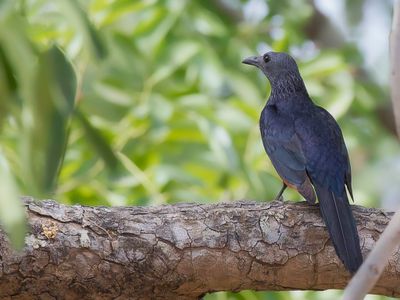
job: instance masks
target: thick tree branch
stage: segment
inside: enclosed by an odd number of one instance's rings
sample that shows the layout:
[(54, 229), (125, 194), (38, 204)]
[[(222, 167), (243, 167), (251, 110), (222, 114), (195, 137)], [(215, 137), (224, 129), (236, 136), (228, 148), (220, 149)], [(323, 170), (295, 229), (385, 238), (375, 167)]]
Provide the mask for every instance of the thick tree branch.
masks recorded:
[[(346, 285), (349, 275), (338, 260), (316, 207), (301, 203), (274, 202), (270, 203), (240, 202), (210, 205), (188, 204), (154, 207), (122, 207), (118, 208), (65, 206), (52, 201), (35, 202), (27, 197), (25, 201), (31, 232), (27, 237), (25, 249), (19, 255), (10, 249), (4, 232), (0, 232), (0, 257), (1, 261), (0, 278), (0, 298), (40, 299), (195, 299), (207, 292), (225, 290), (239, 291), (243, 289), (264, 290), (281, 290), (304, 289), (308, 290), (341, 289)], [(364, 255), (368, 253), (392, 216), (379, 210), (353, 206), (358, 226)], [(380, 280), (371, 292), (384, 295), (400, 296), (399, 276), (400, 272), (400, 250), (396, 249)]]

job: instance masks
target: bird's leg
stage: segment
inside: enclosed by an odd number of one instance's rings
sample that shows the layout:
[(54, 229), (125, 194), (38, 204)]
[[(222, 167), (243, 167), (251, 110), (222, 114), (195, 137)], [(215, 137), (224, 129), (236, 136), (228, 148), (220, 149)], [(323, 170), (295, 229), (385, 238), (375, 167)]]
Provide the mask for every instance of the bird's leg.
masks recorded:
[(283, 185), (280, 191), (276, 197), (275, 200), (282, 201), (283, 201), (283, 199), (282, 195), (285, 190), (287, 187), (287, 186), (283, 181)]

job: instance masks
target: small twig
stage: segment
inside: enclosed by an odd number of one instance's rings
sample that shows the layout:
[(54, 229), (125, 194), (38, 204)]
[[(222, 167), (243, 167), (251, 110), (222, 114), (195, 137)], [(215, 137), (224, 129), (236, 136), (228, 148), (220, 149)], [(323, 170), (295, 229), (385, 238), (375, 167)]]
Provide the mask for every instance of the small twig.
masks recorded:
[(367, 293), (372, 289), (377, 281), (380, 277), (393, 251), (398, 245), (400, 242), (400, 211), (398, 211), (391, 220), (375, 246), (363, 264), (347, 286), (344, 292), (343, 300), (362, 300)]
[[(89, 219), (86, 219), (87, 222), (91, 225), (96, 227), (102, 231), (107, 234), (107, 235), (111, 242), (113, 239), (113, 238), (109, 232), (110, 231), (108, 231), (104, 228), (96, 223), (96, 222)], [(86, 226), (84, 225), (83, 227), (86, 227), (87, 225)]]

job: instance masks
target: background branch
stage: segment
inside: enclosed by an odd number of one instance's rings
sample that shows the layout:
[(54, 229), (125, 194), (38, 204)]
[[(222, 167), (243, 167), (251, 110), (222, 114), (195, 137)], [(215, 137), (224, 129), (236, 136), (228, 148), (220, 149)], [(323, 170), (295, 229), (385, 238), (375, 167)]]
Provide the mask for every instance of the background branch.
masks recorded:
[[(196, 299), (208, 292), (226, 290), (237, 291), (246, 289), (261, 290), (309, 290), (342, 289), (350, 278), (336, 256), (316, 206), (310, 206), (304, 203), (284, 203), (278, 202), (264, 203), (246, 202), (224, 203), (212, 205), (186, 204), (156, 207), (96, 207), (64, 206), (52, 201), (35, 202), (27, 197), (25, 201), (30, 229), (23, 252), (16, 254), (9, 246), (5, 234), (0, 232), (0, 253), (2, 265), (0, 279), (0, 299), (15, 295), (31, 297), (66, 297), (70, 299), (123, 298), (139, 299), (162, 298)], [(388, 222), (391, 215), (378, 210), (354, 206), (354, 212), (358, 226), (364, 255), (369, 252)], [(400, 289), (398, 282), (400, 259), (400, 252), (397, 248), (372, 293), (399, 297)]]
[(396, 123), (397, 134), (400, 139), (400, 84), (399, 86), (400, 78), (400, 1), (398, 0), (394, 2), (392, 28), (390, 35), (390, 50), (391, 72), (391, 77), (390, 75), (391, 83), (391, 96), (393, 105), (393, 109)]

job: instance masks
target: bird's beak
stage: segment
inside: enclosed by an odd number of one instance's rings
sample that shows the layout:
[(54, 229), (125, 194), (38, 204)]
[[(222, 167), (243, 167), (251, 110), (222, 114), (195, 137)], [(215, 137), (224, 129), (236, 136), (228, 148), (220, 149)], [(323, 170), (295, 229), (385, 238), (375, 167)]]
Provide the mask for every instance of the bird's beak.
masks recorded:
[(242, 63), (255, 66), (257, 67), (259, 66), (258, 59), (260, 57), (254, 56), (246, 58), (242, 61)]

